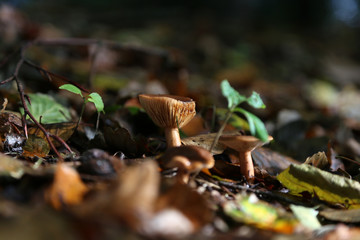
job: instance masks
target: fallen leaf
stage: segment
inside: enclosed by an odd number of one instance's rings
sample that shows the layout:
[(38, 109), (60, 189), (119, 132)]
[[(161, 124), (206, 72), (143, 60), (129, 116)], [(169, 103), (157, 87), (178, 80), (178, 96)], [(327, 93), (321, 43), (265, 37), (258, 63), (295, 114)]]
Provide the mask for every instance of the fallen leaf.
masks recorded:
[(109, 194), (106, 207), (107, 211), (116, 216), (132, 228), (137, 229), (142, 225), (142, 223), (150, 218), (154, 212), (156, 201), (159, 195), (160, 181), (160, 174), (158, 170), (158, 166), (155, 161), (149, 160), (142, 164), (129, 167), (122, 172), (118, 180), (117, 185)]
[(225, 203), (223, 207), (225, 214), (235, 220), (235, 221), (255, 226), (259, 228), (289, 234), (293, 233), (298, 224), (298, 222), (292, 217), (278, 210), (278, 209), (264, 201), (259, 200), (255, 195), (253, 195), (242, 197), (239, 195), (237, 195), (237, 199), (233, 201), (229, 201)]
[(81, 203), (85, 194), (88, 192), (88, 188), (81, 180), (79, 175), (75, 169), (62, 163), (58, 163), (54, 175), (54, 181), (49, 189), (45, 193), (45, 199), (56, 209), (61, 209), (63, 205), (75, 205)]
[[(60, 137), (62, 140), (67, 141), (72, 135), (73, 134), (77, 124), (72, 122), (64, 122), (64, 123), (44, 124), (42, 124), (46, 131), (52, 135)], [(29, 126), (28, 130), (28, 134), (31, 135), (35, 135), (42, 138), (46, 140), (44, 133), (36, 126), (34, 124), (33, 126)], [(52, 141), (56, 147), (61, 146), (61, 145), (58, 141), (54, 140), (52, 140)]]
[(346, 210), (330, 209), (326, 209), (322, 211), (320, 211), (319, 215), (327, 219), (332, 221), (336, 221), (350, 223), (359, 223), (360, 221), (360, 209), (350, 209)]
[(117, 151), (121, 151), (127, 155), (136, 156), (141, 156), (142, 153), (143, 155), (144, 150), (142, 146), (144, 145), (144, 144), (141, 139), (135, 139), (131, 134), (126, 128), (121, 126), (118, 122), (108, 119), (105, 124), (104, 129), (104, 137), (107, 144), (112, 148)]
[(340, 203), (348, 205), (352, 207), (359, 207), (360, 201), (360, 183), (356, 181), (324, 171), (312, 166), (306, 164), (292, 165), (276, 177), (285, 187), (289, 189), (291, 194), (299, 195), (303, 192), (309, 192), (312, 196), (316, 195), (321, 200), (331, 203)]
[(291, 209), (295, 216), (300, 222), (300, 223), (306, 227), (311, 230), (315, 230), (320, 228), (322, 226), (321, 225), (317, 218), (318, 212), (318, 211), (312, 208), (296, 205), (290, 205), (290, 209)]
[(304, 163), (307, 164), (311, 165), (318, 168), (323, 169), (329, 166), (330, 164), (324, 151), (316, 153), (310, 157), (307, 158)]
[[(181, 139), (182, 144), (186, 145), (190, 145), (197, 146), (201, 147), (205, 149), (210, 149), (211, 145), (214, 140), (217, 133), (212, 133), (208, 134), (203, 134), (191, 137)], [(212, 152), (214, 154), (219, 154), (223, 152), (225, 148), (222, 144), (218, 143), (217, 143), (213, 149)]]
[(35, 135), (29, 135), (28, 139), (27, 139), (23, 148), (23, 153), (21, 154), (25, 157), (35, 157), (35, 156), (39, 157), (43, 157), (47, 156), (50, 151), (50, 147), (47, 141), (44, 139)]
[(26, 167), (27, 168), (23, 162), (14, 158), (8, 156), (2, 153), (0, 153), (0, 176), (10, 176), (17, 179), (21, 178), (26, 171)]
[(177, 209), (183, 214), (191, 221), (194, 231), (198, 230), (206, 224), (212, 220), (213, 216), (209, 206), (207, 203), (205, 198), (193, 189), (187, 185), (183, 184), (175, 184), (166, 190), (158, 199), (156, 203), (157, 205), (157, 211), (161, 211), (164, 209)]

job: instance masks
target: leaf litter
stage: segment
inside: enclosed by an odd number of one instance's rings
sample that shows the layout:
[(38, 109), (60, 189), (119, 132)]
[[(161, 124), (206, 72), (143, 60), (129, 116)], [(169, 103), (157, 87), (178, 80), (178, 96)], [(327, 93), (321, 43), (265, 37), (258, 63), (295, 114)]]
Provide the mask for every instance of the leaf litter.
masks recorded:
[[(0, 157), (0, 220), (12, 219), (11, 223), (29, 233), (23, 221), (34, 216), (40, 216), (34, 226), (55, 225), (62, 236), (102, 239), (111, 238), (216, 239), (240, 237), (247, 239), (269, 238), (300, 239), (306, 238), (331, 239), (346, 236), (356, 238), (360, 236), (358, 225), (359, 219), (360, 187), (356, 177), (359, 173), (359, 167), (353, 163), (359, 161), (357, 108), (352, 105), (351, 96), (358, 97), (355, 87), (348, 87), (336, 93), (334, 86), (316, 83), (305, 88), (304, 93), (310, 109), (318, 114), (304, 113), (304, 109), (300, 109), (295, 119), (283, 121), (280, 127), (274, 119), (279, 112), (277, 108), (294, 106), (293, 94), (300, 91), (280, 82), (278, 86), (260, 80), (243, 84), (241, 76), (253, 76), (254, 66), (246, 73), (237, 73), (239, 78), (221, 83), (224, 95), (220, 96), (220, 84), (208, 86), (215, 95), (204, 94), (204, 89), (187, 89), (186, 82), (187, 75), (185, 70), (176, 72), (180, 79), (173, 80), (156, 79), (152, 71), (148, 80), (140, 79), (148, 69), (129, 77), (122, 74), (126, 83), (139, 83), (135, 92), (130, 89), (115, 89), (96, 81), (96, 88), (99, 92), (86, 92), (82, 85), (91, 86), (91, 82), (77, 83), (55, 72), (65, 72), (61, 65), (55, 64), (57, 57), (45, 54), (40, 44), (58, 45), (69, 44), (72, 54), (77, 53), (80, 59), (71, 59), (71, 68), (78, 76), (95, 70), (86, 68), (88, 57), (81, 58), (87, 48), (89, 56), (96, 53), (95, 46), (99, 42), (90, 40), (62, 39), (57, 42), (38, 41), (39, 46), (27, 50), (32, 53), (21, 59), (41, 74), (35, 81), (48, 84), (27, 84), (25, 91), (29, 110), (44, 129), (46, 133), (28, 119), (23, 119), (24, 106), (18, 106), (18, 100), (10, 99), (8, 104), (12, 111), (5, 110), (6, 104), (0, 114), (0, 134), (2, 146)], [(166, 152), (166, 144), (163, 130), (153, 124), (138, 102), (137, 94), (148, 91), (155, 81), (158, 92), (166, 90), (172, 94), (188, 93), (197, 103), (197, 116), (187, 126), (180, 130), (182, 145), (200, 147), (211, 151), (215, 160), (214, 166), (207, 170), (191, 172), (187, 184), (177, 181), (176, 177), (181, 171), (177, 165), (166, 169), (161, 163)], [(120, 67), (113, 62), (105, 64), (98, 59), (120, 59), (127, 64), (135, 64), (132, 59), (138, 59), (144, 66), (152, 60), (160, 72), (167, 58), (176, 59), (168, 53), (145, 48), (133, 48), (104, 41), (105, 48), (92, 64), (100, 72), (95, 78), (118, 79), (105, 73)], [(267, 140), (268, 131), (274, 136), (275, 141), (252, 152), (255, 169), (255, 183), (247, 182), (241, 172), (238, 153), (215, 140), (222, 123), (226, 134), (252, 134)], [(335, 165), (332, 158), (323, 152), (328, 148), (328, 140), (334, 140), (334, 154), (342, 154), (355, 160)], [(83, 91), (93, 104), (86, 104), (80, 115), (81, 100), (59, 92), (59, 87), (81, 96)], [(230, 86), (246, 86), (247, 97)], [(227, 110), (238, 105), (231, 116), (226, 124)], [(17, 235), (4, 228), (0, 236)], [(257, 91), (266, 98), (267, 109), (261, 109), (265, 106)], [(285, 100), (280, 103), (275, 92), (279, 92)], [(60, 50), (63, 56), (70, 55), (66, 50)], [(241, 102), (246, 102), (256, 110), (250, 109)], [(308, 159), (302, 159), (294, 151), (300, 153)], [(325, 136), (324, 141), (311, 141)], [(10, 88), (9, 92), (14, 95), (15, 89)], [(6, 94), (1, 91), (1, 97), (5, 99)], [(38, 65), (28, 61), (28, 57)], [(291, 89), (288, 94), (283, 89)], [(89, 131), (94, 135), (89, 138)]]

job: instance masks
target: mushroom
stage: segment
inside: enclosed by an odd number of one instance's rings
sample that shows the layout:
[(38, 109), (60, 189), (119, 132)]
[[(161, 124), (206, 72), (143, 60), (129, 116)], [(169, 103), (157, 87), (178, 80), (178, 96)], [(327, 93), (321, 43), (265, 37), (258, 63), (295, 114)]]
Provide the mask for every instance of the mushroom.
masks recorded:
[(254, 178), (254, 168), (251, 153), (254, 149), (261, 146), (265, 144), (273, 139), (270, 135), (268, 138), (268, 142), (264, 142), (257, 138), (253, 136), (241, 135), (224, 135), (220, 137), (219, 142), (226, 146), (235, 150), (239, 153), (239, 161), (242, 175), (244, 175), (247, 181), (252, 182)]
[(160, 166), (166, 169), (174, 168), (178, 168), (177, 173), (177, 178), (179, 182), (184, 183), (188, 183), (190, 174), (197, 173), (203, 169), (209, 169), (213, 167), (215, 162), (212, 154), (207, 150), (203, 148), (195, 146), (180, 146), (176, 147), (168, 148), (164, 154), (158, 159)]
[(185, 125), (194, 117), (196, 113), (195, 106), (195, 102), (190, 98), (171, 95), (162, 95), (144, 94), (140, 94), (139, 99), (140, 103), (155, 124), (164, 129), (167, 145), (168, 148), (182, 145), (178, 129)]

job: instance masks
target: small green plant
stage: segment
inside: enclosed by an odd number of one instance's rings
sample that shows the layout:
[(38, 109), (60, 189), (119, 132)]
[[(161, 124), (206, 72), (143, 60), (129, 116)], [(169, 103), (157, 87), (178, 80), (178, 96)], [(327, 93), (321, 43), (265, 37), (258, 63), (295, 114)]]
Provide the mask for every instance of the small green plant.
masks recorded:
[(96, 126), (96, 130), (97, 132), (99, 121), (100, 113), (103, 112), (104, 114), (104, 104), (101, 97), (98, 93), (94, 92), (93, 92), (86, 96), (83, 95), (81, 90), (79, 88), (72, 84), (65, 84), (61, 86), (60, 85), (59, 89), (67, 90), (68, 91), (81, 96), (83, 99), (83, 103), (81, 111), (78, 122), (77, 123), (77, 128), (79, 124), (80, 123), (85, 109), (85, 105), (89, 102), (92, 102), (95, 106), (97, 110), (98, 115), (97, 118)]
[(227, 80), (223, 80), (220, 85), (223, 96), (227, 99), (228, 103), (228, 110), (225, 119), (214, 140), (210, 149), (211, 151), (216, 144), (232, 114), (235, 112), (241, 113), (247, 120), (249, 127), (250, 133), (264, 142), (268, 140), (268, 134), (264, 124), (258, 117), (242, 108), (238, 106), (242, 103), (246, 102), (247, 103), (254, 108), (264, 108), (266, 107), (258, 93), (254, 92), (248, 97), (243, 96), (237, 91), (233, 88)]

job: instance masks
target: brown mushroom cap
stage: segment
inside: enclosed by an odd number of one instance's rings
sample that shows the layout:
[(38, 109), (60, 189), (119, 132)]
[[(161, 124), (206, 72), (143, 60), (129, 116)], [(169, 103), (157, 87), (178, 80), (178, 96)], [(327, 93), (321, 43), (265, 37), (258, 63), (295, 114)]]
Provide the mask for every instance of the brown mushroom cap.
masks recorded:
[(182, 168), (188, 172), (194, 172), (199, 171), (204, 168), (213, 168), (215, 161), (211, 153), (207, 150), (203, 148), (195, 146), (180, 146), (178, 147), (173, 147), (168, 149), (159, 159), (160, 165), (166, 168), (173, 168), (175, 167)]
[(158, 126), (166, 128), (180, 128), (188, 123), (196, 114), (195, 106), (195, 102), (190, 98), (178, 96), (170, 95), (139, 94), (139, 100), (142, 106), (154, 122)]
[(253, 136), (243, 135), (224, 135), (219, 138), (219, 142), (230, 148), (231, 148), (239, 152), (243, 152), (250, 151), (254, 150), (254, 149), (263, 145), (272, 140), (273, 140), (273, 137), (271, 136), (268, 137), (268, 141), (264, 142), (257, 138)]

